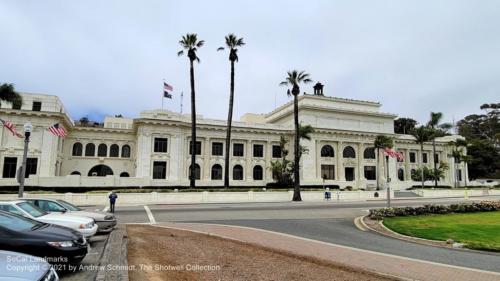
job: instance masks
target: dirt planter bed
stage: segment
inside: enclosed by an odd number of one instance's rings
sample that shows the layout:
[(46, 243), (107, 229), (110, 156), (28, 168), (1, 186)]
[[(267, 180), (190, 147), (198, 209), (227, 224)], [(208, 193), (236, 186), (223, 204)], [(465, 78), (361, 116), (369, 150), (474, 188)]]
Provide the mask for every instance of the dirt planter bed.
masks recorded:
[(192, 232), (144, 225), (127, 225), (129, 244), (128, 242), (128, 251), (129, 276), (131, 281), (146, 280), (292, 280), (396, 280), (366, 272), (312, 258), (298, 256), (240, 242)]

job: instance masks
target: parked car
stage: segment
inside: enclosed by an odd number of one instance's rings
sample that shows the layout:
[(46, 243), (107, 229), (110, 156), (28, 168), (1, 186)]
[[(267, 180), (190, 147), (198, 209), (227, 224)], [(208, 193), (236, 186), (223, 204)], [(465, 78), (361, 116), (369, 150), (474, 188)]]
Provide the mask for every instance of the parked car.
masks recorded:
[(24, 200), (33, 204), (38, 207), (42, 210), (46, 212), (53, 213), (64, 213), (72, 215), (87, 217), (92, 218), (98, 226), (98, 232), (109, 232), (113, 230), (117, 223), (117, 221), (114, 215), (110, 213), (104, 212), (94, 211), (90, 211), (84, 210), (66, 201), (59, 199), (28, 198), (30, 199), (24, 199)]
[(62, 264), (71, 263), (73, 264), (81, 262), (88, 252), (88, 243), (81, 233), (66, 227), (41, 222), (19, 215), (4, 211), (0, 211), (0, 250), (14, 251), (45, 258), (49, 263)]
[(64, 226), (76, 230), (86, 237), (92, 236), (96, 233), (98, 228), (93, 219), (88, 218), (56, 213), (48, 213), (43, 211), (31, 203), (24, 201), (15, 200), (17, 201), (0, 202), (0, 210), (6, 211), (20, 215), (42, 222)]
[(59, 279), (58, 275), (52, 266), (42, 258), (15, 252), (0, 250), (0, 281), (10, 281), (14, 280), (19, 281), (58, 281)]

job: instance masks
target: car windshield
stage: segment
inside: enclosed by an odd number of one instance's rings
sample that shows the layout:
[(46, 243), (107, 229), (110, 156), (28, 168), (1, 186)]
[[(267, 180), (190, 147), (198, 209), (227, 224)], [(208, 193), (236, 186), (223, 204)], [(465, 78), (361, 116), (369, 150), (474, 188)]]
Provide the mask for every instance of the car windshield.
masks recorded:
[(20, 202), (22, 203), (17, 203), (16, 205), (26, 212), (30, 214), (32, 216), (36, 218), (47, 214), (47, 213), (42, 210), (34, 205), (28, 202)]
[(81, 211), (81, 209), (74, 205), (70, 203), (63, 200), (57, 200), (57, 202), (67, 209), (71, 211)]
[(44, 225), (44, 223), (38, 222), (34, 220), (20, 216), (10, 214), (2, 212), (0, 212), (0, 226), (10, 230), (17, 231), (24, 231), (37, 228)]

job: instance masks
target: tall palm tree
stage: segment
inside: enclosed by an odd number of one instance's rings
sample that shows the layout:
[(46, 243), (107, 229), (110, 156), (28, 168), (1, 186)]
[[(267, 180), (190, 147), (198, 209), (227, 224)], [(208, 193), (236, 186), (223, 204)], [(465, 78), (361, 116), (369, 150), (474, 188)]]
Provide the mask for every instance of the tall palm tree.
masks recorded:
[[(226, 46), (229, 50), (229, 60), (231, 64), (231, 72), (229, 104), (227, 124), (225, 155), (224, 183), (224, 187), (227, 188), (229, 187), (229, 164), (231, 137), (231, 131), (233, 110), (234, 94), (234, 66), (235, 62), (238, 62), (238, 56), (237, 52), (239, 47), (241, 47), (245, 45), (243, 38), (237, 38), (234, 34), (230, 34), (225, 37), (225, 42)], [(219, 51), (224, 50), (224, 46), (217, 49)]]
[(178, 51), (178, 56), (184, 55), (184, 51), (187, 51), (187, 56), (190, 62), (190, 76), (191, 98), (191, 152), (190, 181), (190, 187), (193, 188), (195, 187), (195, 178), (196, 146), (196, 118), (195, 95), (194, 66), (194, 61), (200, 62), (200, 61), (196, 53), (198, 49), (204, 45), (204, 40), (198, 40), (197, 35), (193, 33), (189, 33), (181, 37), (183, 38), (178, 42), (184, 50)]
[(22, 105), (22, 96), (18, 93), (16, 92), (13, 84), (5, 83), (4, 83), (0, 85), (0, 106), (2, 101), (4, 102), (8, 102), (13, 103), (14, 107), (18, 107)]
[[(457, 172), (458, 168), (458, 166), (463, 159), (463, 147), (466, 147), (467, 143), (465, 140), (461, 139), (456, 139), (458, 140), (449, 142), (449, 146), (453, 146), (452, 154), (451, 154), (454, 159), (454, 169), (455, 173)], [(455, 189), (457, 186), (457, 174), (454, 179), (455, 185)]]
[(379, 184), (379, 179), (380, 171), (379, 173), (380, 165), (380, 149), (388, 148), (392, 148), (394, 143), (393, 138), (383, 135), (379, 135), (375, 138), (374, 142), (374, 146), (377, 150), (377, 167), (376, 172), (377, 190), (379, 190), (380, 189)]
[(423, 125), (413, 129), (410, 131), (411, 135), (415, 138), (415, 142), (420, 145), (420, 151), (419, 164), (421, 172), (421, 187), (424, 188), (424, 184), (425, 180), (424, 175), (424, 170), (422, 161), (423, 157), (423, 147), (424, 143), (430, 141), (432, 138), (433, 133), (429, 127)]
[(294, 152), (294, 192), (292, 200), (295, 201), (301, 201), (300, 188), (299, 164), (300, 156), (300, 130), (298, 106), (298, 97), (300, 93), (300, 84), (306, 84), (312, 82), (309, 74), (302, 71), (293, 70), (288, 72), (285, 81), (281, 82), (280, 85), (290, 87), (287, 92), (288, 97), (289, 96), (293, 95), (294, 99), (294, 127), (295, 131)]
[[(431, 135), (433, 150), (433, 156), (434, 174), (437, 174), (437, 161), (435, 160), (436, 150), (436, 141), (435, 143), (436, 138), (441, 137), (447, 134), (447, 133), (452, 127), (452, 125), (448, 123), (441, 123), (442, 117), (443, 119), (443, 114), (440, 112), (431, 112), (430, 115), (430, 119), (427, 125), (428, 125), (432, 134)], [(436, 188), (437, 188), (438, 182), (438, 177), (434, 177), (435, 187)]]

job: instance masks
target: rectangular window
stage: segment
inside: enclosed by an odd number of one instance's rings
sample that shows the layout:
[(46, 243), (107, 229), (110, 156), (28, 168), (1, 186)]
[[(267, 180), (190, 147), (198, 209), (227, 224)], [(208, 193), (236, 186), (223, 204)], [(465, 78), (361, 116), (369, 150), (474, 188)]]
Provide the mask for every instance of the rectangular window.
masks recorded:
[(428, 163), (428, 154), (427, 153), (423, 153), (423, 163)]
[(223, 154), (223, 143), (219, 142), (213, 142), (212, 145), (212, 155), (215, 156), (222, 156)]
[(366, 180), (376, 180), (376, 166), (365, 166), (364, 169), (364, 176)]
[(460, 169), (457, 170), (458, 176), (458, 181), (462, 181), (462, 170)]
[(32, 105), (32, 111), (41, 111), (42, 106), (42, 102), (40, 102), (34, 101)]
[(282, 153), (281, 148), (279, 145), (273, 145), (272, 148), (272, 157), (275, 158), (280, 158), (282, 157)]
[(168, 149), (168, 139), (166, 138), (155, 138), (154, 141), (154, 152), (161, 153), (167, 153)]
[(233, 156), (240, 157), (244, 156), (244, 144), (236, 143), (234, 144), (233, 145)]
[(153, 164), (153, 179), (166, 179), (166, 162), (164, 161), (154, 161)]
[(415, 163), (416, 161), (416, 156), (415, 152), (410, 152), (409, 157), (410, 155), (410, 163)]
[(6, 157), (4, 158), (3, 173), (3, 178), (15, 178), (16, 176), (17, 161), (17, 157)]
[(30, 174), (31, 175), (36, 175), (37, 171), (37, 165), (38, 159), (36, 158), (27, 158), (26, 168), (25, 173), (25, 178), (28, 178)]
[(254, 144), (253, 149), (253, 157), (263, 157), (264, 155), (264, 146), (260, 144)]
[(321, 177), (326, 180), (334, 180), (335, 178), (335, 165), (321, 165)]
[(20, 110), (22, 106), (21, 102), (20, 104), (14, 104), (12, 105), (12, 109)]
[(435, 153), (437, 154), (434, 154), (434, 159), (435, 163), (439, 163), (439, 154)]
[[(196, 141), (195, 144), (195, 155), (201, 155), (201, 143), (200, 141)], [(192, 143), (190, 140), (189, 147), (189, 153), (191, 156), (192, 152)]]

